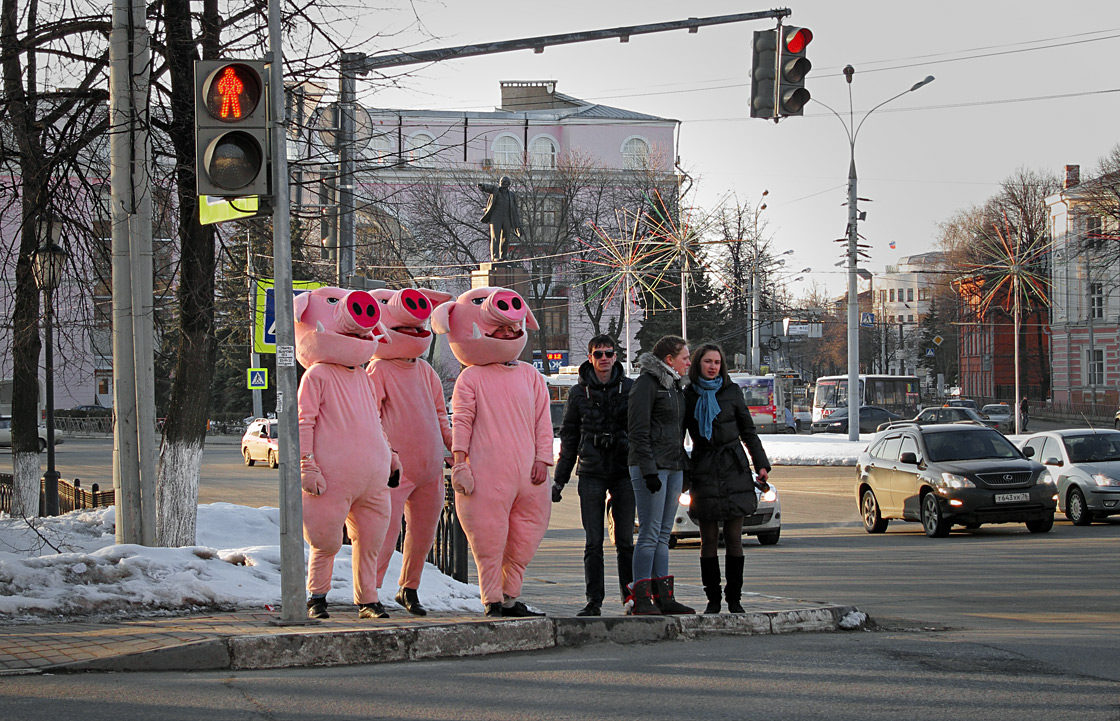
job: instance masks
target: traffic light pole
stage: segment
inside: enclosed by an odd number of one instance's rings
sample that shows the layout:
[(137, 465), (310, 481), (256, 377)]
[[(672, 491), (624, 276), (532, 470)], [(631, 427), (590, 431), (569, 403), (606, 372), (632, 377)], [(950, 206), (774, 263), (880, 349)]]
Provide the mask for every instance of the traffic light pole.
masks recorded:
[(269, 0), (268, 11), (271, 55), (269, 93), (272, 151), (272, 193), (276, 210), (273, 215), (273, 242), (276, 322), (276, 364), (277, 394), (276, 409), (279, 429), (281, 598), (280, 625), (306, 624), (304, 587), (306, 576), (302, 522), (302, 503), (299, 458), (298, 410), (294, 342), (294, 320), (290, 226), (290, 195), (284, 122), (284, 106), (283, 61), (280, 0)]
[[(418, 51), (369, 57), (361, 53), (342, 53), (340, 60), (339, 119), (339, 201), (338, 273), (340, 286), (354, 271), (353, 250), (355, 246), (354, 205), (353, 115), (356, 101), (355, 79), (358, 74), (365, 75), (374, 70), (531, 49), (539, 55), (547, 47), (616, 38), (625, 43), (632, 36), (685, 29), (694, 34), (702, 27), (772, 18), (780, 20), (793, 14), (787, 7), (772, 10), (612, 28)], [(343, 264), (344, 248), (349, 249), (348, 265)]]

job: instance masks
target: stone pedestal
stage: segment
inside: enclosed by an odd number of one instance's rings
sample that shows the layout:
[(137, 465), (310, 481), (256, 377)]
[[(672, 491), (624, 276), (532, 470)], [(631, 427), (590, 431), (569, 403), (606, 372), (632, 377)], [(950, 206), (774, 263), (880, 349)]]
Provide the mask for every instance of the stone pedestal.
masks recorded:
[[(471, 271), (471, 288), (500, 287), (515, 290), (528, 304), (530, 300), (530, 276), (526, 269), (515, 261), (481, 262), (479, 269)], [(526, 328), (527, 342), (520, 357), (522, 361), (532, 363), (536, 332)], [(542, 321), (538, 318), (538, 323)]]

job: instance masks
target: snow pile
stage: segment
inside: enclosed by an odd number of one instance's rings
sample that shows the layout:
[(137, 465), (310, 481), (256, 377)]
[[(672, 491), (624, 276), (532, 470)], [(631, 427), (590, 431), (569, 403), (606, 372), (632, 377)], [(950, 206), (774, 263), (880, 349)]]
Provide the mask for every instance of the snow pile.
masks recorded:
[(858, 611), (851, 611), (839, 620), (839, 628), (846, 630), (857, 630), (865, 627), (869, 618), (865, 613)]
[[(33, 519), (33, 528), (21, 519), (0, 517), (0, 623), (41, 620), (45, 617), (133, 616), (148, 613), (200, 609), (264, 608), (280, 602), (279, 510), (218, 503), (198, 506), (197, 546), (177, 548), (156, 548), (114, 543), (114, 507), (77, 512), (53, 518)], [(451, 580), (429, 564), (418, 594), (429, 611), (479, 611), (479, 588)], [(352, 604), (351, 546), (345, 545), (336, 557), (329, 603)], [(400, 553), (394, 552), (380, 593), (382, 602), (392, 611), (401, 561)]]

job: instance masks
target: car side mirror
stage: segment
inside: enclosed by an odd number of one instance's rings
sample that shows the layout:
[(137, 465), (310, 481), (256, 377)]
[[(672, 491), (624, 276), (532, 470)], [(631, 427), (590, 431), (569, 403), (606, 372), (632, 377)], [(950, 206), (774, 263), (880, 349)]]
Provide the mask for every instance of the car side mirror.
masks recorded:
[(1029, 446), (1022, 449), (1024, 456), (1028, 458), (1034, 457), (1036, 453), (1034, 447), (1029, 447)]
[(917, 465), (918, 460), (916, 454), (913, 452), (905, 452), (901, 454), (900, 459), (899, 459), (901, 463), (909, 465)]
[(1048, 458), (1043, 461), (1043, 464), (1046, 465), (1059, 466), (1059, 467), (1064, 465), (1060, 459), (1051, 457), (1053, 458)]

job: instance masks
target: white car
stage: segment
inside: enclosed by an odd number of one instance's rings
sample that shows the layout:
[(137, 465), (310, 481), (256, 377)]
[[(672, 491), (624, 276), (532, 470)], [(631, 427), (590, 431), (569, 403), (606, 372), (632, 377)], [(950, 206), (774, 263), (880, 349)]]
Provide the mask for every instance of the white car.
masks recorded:
[[(743, 536), (755, 535), (761, 545), (773, 545), (778, 543), (781, 529), (781, 505), (776, 486), (771, 482), (767, 491), (763, 492), (756, 487), (756, 495), (758, 499), (756, 512), (744, 520), (743, 529)], [(687, 491), (680, 495), (669, 544), (673, 548), (680, 539), (700, 538), (699, 525), (689, 516), (690, 495)]]
[[(10, 447), (12, 444), (11, 429), (11, 420), (9, 416), (0, 417), (0, 447)], [(38, 448), (40, 452), (44, 452), (47, 447), (46, 425), (39, 425), (38, 430)], [(56, 446), (63, 442), (62, 435), (56, 427), (54, 440)]]
[(1046, 472), (1056, 482), (1059, 508), (1075, 526), (1085, 526), (1111, 515), (1120, 514), (1120, 432), (1113, 430), (1068, 429), (1036, 433), (1022, 441), (1022, 449), (1034, 449), (1032, 458), (1046, 465)]

